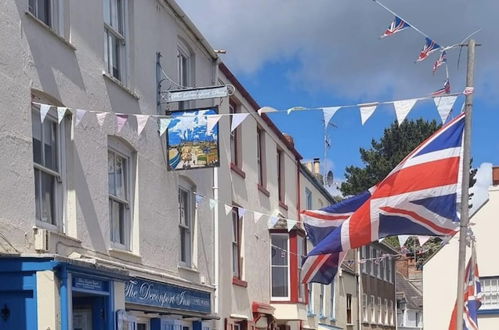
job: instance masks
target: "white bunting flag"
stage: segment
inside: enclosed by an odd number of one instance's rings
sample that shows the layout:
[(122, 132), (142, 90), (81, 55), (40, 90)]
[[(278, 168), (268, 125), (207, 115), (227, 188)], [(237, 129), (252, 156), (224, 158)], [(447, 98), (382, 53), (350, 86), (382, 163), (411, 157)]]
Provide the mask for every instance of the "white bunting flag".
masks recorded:
[(238, 214), (240, 218), (243, 218), (246, 212), (246, 209), (241, 207), (238, 207)]
[(204, 197), (198, 194), (195, 195), (196, 204), (199, 205), (204, 199)]
[(400, 235), (398, 236), (399, 242), (400, 247), (404, 246), (405, 242), (407, 241), (410, 236), (411, 235)]
[(393, 103), (395, 110), (396, 115), (398, 124), (400, 126), (414, 106), (417, 101), (417, 99), (407, 99), (409, 100), (404, 100), (394, 101)]
[(292, 230), (296, 224), (296, 221), (295, 220), (287, 219), (286, 222), (288, 232)]
[(337, 106), (333, 107), (328, 107), (322, 108), (323, 112), (325, 128), (326, 126), (327, 128), (331, 120), (334, 115), (341, 107)]
[(377, 103), (371, 103), (369, 104), (359, 104), (360, 109), (361, 121), (362, 125), (366, 124), (365, 123), (370, 117), (374, 112), (377, 106)]
[(298, 106), (294, 106), (296, 107), (292, 107), (286, 110), (288, 115), (292, 112), (295, 111), (302, 111), (307, 109), (304, 107)]
[(231, 132), (235, 130), (244, 120), (249, 114), (247, 113), (237, 113), (232, 115)]
[(64, 118), (65, 115), (67, 110), (67, 107), (57, 107), (58, 124), (60, 124)]
[(115, 119), (116, 117), (116, 131), (119, 133), (125, 125), (128, 119), (128, 115), (120, 114), (116, 114)]
[(268, 228), (273, 228), (277, 223), (279, 219), (277, 218), (279, 217), (272, 216), (270, 218), (269, 216), (268, 224)]
[(100, 112), (102, 113), (97, 113), (96, 115), (97, 121), (99, 126), (102, 127), (106, 117), (108, 113), (106, 112)]
[(254, 222), (257, 223), (258, 223), (258, 221), (262, 218), (264, 214), (256, 211), (253, 212), (254, 216)]
[(257, 112), (261, 117), (262, 113), (276, 112), (279, 111), (274, 108), (265, 106), (265, 107), (260, 108)]
[(434, 98), (434, 101), (443, 124), (444, 124), (448, 117), (457, 98), (457, 96), (441, 96), (443, 97), (438, 97)]
[(172, 120), (171, 118), (160, 118), (159, 121), (159, 135), (161, 136), (165, 133), (169, 126)]
[(420, 246), (424, 245), (430, 238), (429, 236), (417, 236), (417, 237), (419, 241)]
[(50, 105), (46, 104), (40, 104), (40, 115), (41, 123), (43, 123), (47, 114), (49, 111), (51, 107)]
[(85, 110), (80, 109), (76, 109), (75, 120), (75, 127), (78, 126), (81, 121), (85, 115), (87, 111)]
[(140, 135), (145, 127), (149, 118), (149, 115), (135, 115), (137, 123), (137, 135), (141, 136)]
[(225, 204), (224, 207), (225, 207), (225, 211), (226, 215), (229, 215), (230, 214), (232, 210), (232, 206), (230, 205)]
[(207, 119), (206, 124), (207, 128), (207, 132), (211, 132), (220, 119), (221, 119), (222, 115), (207, 115), (206, 118)]
[(215, 200), (210, 198), (209, 201), (209, 206), (211, 210), (213, 210), (217, 204), (217, 201)]

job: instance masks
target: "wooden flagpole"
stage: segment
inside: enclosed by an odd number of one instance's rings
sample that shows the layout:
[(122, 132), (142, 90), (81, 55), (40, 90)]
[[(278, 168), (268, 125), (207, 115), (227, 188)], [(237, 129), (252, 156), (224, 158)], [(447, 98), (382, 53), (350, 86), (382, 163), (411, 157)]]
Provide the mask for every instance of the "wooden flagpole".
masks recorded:
[[(466, 260), (466, 239), (469, 221), (469, 192), (471, 148), (471, 131), (472, 115), (473, 93), (466, 94), (465, 105), (465, 117), (463, 161), (461, 208), (461, 212), (459, 242), (458, 269), (457, 288), (457, 307), (456, 320), (457, 330), (463, 330), (464, 288)], [(474, 39), (470, 39), (467, 44), (468, 48), (467, 65), (466, 87), (474, 87), (475, 41)]]

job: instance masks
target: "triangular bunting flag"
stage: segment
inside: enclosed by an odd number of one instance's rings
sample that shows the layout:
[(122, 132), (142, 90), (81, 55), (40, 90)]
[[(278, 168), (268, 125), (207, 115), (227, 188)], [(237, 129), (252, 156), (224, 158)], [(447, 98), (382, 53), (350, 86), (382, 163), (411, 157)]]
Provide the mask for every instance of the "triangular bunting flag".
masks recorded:
[(233, 207), (230, 205), (225, 204), (225, 211), (226, 215), (229, 215), (231, 212)]
[(288, 232), (292, 230), (296, 224), (296, 221), (295, 220), (287, 219), (286, 222)]
[(169, 126), (172, 120), (172, 118), (160, 118), (159, 121), (159, 135), (161, 136), (165, 133)]
[(140, 135), (145, 127), (149, 118), (149, 115), (135, 115), (137, 123), (137, 135), (141, 136)]
[(306, 110), (306, 108), (299, 106), (294, 106), (296, 107), (292, 107), (286, 110), (288, 115), (292, 112), (295, 111), (299, 111)]
[(258, 221), (262, 218), (264, 214), (256, 211), (253, 212), (254, 216), (254, 222), (257, 223), (258, 223)]
[(75, 127), (78, 126), (81, 121), (85, 115), (87, 111), (85, 110), (80, 109), (76, 109), (75, 120)]
[(377, 106), (377, 103), (371, 103), (369, 104), (359, 104), (360, 110), (361, 120), (363, 126), (365, 123), (370, 117), (374, 112)]
[(235, 130), (249, 114), (247, 113), (237, 113), (232, 115), (231, 132)]
[(209, 201), (209, 206), (211, 210), (213, 210), (217, 203), (217, 201), (213, 199), (210, 198)]
[(119, 133), (122, 129), (126, 123), (128, 119), (128, 115), (120, 114), (116, 114), (115, 119), (116, 117), (116, 131)]
[(196, 204), (199, 205), (204, 199), (204, 197), (198, 194), (195, 195)]
[(50, 105), (46, 104), (40, 104), (40, 115), (41, 123), (43, 123), (45, 118), (51, 107)]
[(333, 107), (328, 107), (322, 108), (323, 112), (325, 128), (326, 126), (327, 128), (331, 120), (334, 115), (341, 107), (337, 106)]
[(417, 101), (417, 99), (407, 99), (409, 100), (404, 100), (394, 101), (393, 103), (395, 110), (396, 115), (398, 124), (400, 127), (400, 125), (405, 119), (414, 106)]
[(457, 98), (457, 96), (442, 96), (444, 97), (440, 97), (434, 98), (434, 101), (443, 124), (444, 123), (445, 123), (455, 102)]
[(246, 209), (241, 207), (238, 207), (238, 214), (240, 218), (243, 218), (246, 212)]
[(400, 247), (403, 247), (405, 243), (408, 239), (411, 236), (409, 235), (399, 235), (398, 238), (399, 239), (399, 243)]
[(417, 236), (417, 237), (419, 241), (420, 246), (424, 245), (430, 238), (429, 236)]
[(67, 110), (67, 107), (57, 107), (58, 124), (60, 124), (64, 118), (65, 115)]
[(261, 108), (257, 111), (260, 116), (263, 113), (275, 112), (279, 111), (274, 108), (265, 106)]
[(106, 112), (100, 112), (102, 113), (97, 113), (96, 115), (97, 121), (99, 126), (102, 127), (106, 117), (108, 113)]
[(220, 119), (221, 119), (222, 115), (207, 115), (206, 117), (207, 121), (207, 125), (206, 123), (207, 128), (207, 132), (211, 132)]

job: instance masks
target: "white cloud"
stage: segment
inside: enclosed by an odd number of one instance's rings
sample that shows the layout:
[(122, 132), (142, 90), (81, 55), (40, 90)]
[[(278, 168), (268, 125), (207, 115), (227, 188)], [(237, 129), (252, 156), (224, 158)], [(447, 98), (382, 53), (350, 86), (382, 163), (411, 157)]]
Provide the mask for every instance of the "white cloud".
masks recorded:
[[(202, 1), (178, 0), (180, 4), (215, 48), (228, 50), (224, 59), (236, 73), (255, 74), (264, 64), (292, 59), (298, 61), (298, 68), (288, 74), (289, 82), (299, 88), (311, 91), (322, 88), (339, 96), (356, 97), (365, 100), (378, 96), (394, 93), (398, 98), (425, 95), (441, 87), (444, 80), (444, 69), (432, 77), (431, 68), (438, 54), (421, 63), (414, 63), (424, 43), (424, 38), (410, 28), (384, 40), (378, 39), (394, 17), (378, 6), (373, 1), (323, 0), (306, 1), (300, 0), (206, 0)], [(461, 0), (421, 1), (403, 1), (385, 0), (387, 5), (428, 34), (443, 46), (456, 43), (478, 28), (483, 30), (475, 36), (485, 47), (477, 49), (477, 85), (482, 85), (482, 92), (492, 92), (499, 84), (499, 68), (495, 65), (499, 46), (497, 39), (496, 15), (499, 11), (499, 2), (494, 0), (478, 1)], [(464, 48), (459, 69), (457, 65), (459, 51), (450, 51), (448, 55), (452, 86), (457, 90), (463, 88), (466, 59)]]

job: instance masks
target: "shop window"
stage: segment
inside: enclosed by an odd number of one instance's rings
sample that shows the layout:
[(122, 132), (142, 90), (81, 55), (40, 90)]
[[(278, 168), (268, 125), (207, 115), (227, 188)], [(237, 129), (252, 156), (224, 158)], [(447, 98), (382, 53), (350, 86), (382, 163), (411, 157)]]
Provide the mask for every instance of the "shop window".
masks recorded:
[(288, 234), (276, 233), (271, 233), (271, 257), (272, 279), (272, 287), (271, 292), (272, 300), (289, 300), (290, 296), (289, 291), (290, 282), (289, 275), (289, 238)]
[(242, 276), (241, 272), (242, 268), (241, 260), (242, 261), (241, 251), (242, 243), (241, 245), (242, 235), (242, 222), (239, 213), (238, 208), (234, 207), (232, 210), (232, 229), (233, 227), (232, 236), (232, 265), (233, 277), (240, 280)]
[(192, 248), (194, 217), (195, 212), (194, 208), (193, 193), (195, 191), (194, 187), (184, 180), (179, 187), (178, 193), (179, 213), (180, 248), (180, 262), (183, 266), (190, 267), (192, 266)]
[(105, 40), (104, 45), (106, 70), (108, 74), (126, 84), (126, 62), (127, 44), (126, 40), (127, 26), (126, 11), (127, 13), (127, 0), (103, 0), (104, 26), (104, 36)]
[(110, 137), (109, 141), (108, 158), (108, 178), (109, 200), (109, 211), (111, 231), (111, 240), (116, 247), (129, 250), (131, 245), (130, 243), (131, 231), (131, 219), (132, 215), (131, 208), (131, 195), (132, 191), (131, 186), (132, 181), (131, 178), (132, 169), (131, 165), (132, 159), (132, 151), (123, 143), (117, 139)]
[[(56, 117), (52, 112), (56, 108), (52, 108), (47, 114), (42, 124), (40, 116), (40, 109), (38, 105), (32, 105), (32, 133), (35, 195), (35, 214), (38, 225), (62, 229), (65, 192), (65, 171), (66, 167), (65, 160), (66, 136), (68, 135), (67, 128), (67, 123), (63, 120), (59, 125)], [(44, 100), (36, 99), (37, 102)]]

